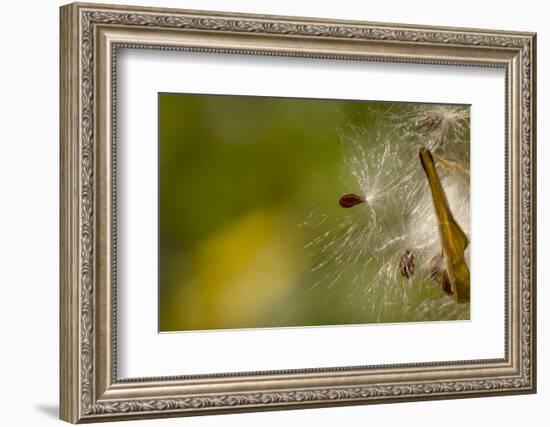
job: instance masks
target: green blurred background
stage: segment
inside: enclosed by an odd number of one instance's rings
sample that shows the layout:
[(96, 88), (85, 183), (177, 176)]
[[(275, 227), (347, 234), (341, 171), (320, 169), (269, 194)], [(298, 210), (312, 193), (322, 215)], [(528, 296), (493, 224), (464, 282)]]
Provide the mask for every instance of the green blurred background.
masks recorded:
[[(159, 95), (160, 163), (160, 331), (324, 325), (410, 320), (396, 312), (383, 319), (367, 310), (356, 289), (352, 289), (348, 279), (355, 271), (344, 271), (336, 286), (314, 286), (320, 279), (312, 269), (316, 256), (303, 248), (306, 244), (335, 226), (329, 221), (310, 227), (300, 227), (305, 222), (321, 215), (336, 217), (347, 214), (337, 203), (342, 194), (358, 191), (356, 181), (345, 171), (340, 134), (355, 126), (366, 126), (375, 114), (388, 108), (386, 103), (350, 101), (207, 95), (163, 94)], [(439, 289), (432, 287), (425, 292), (440, 294)], [(398, 107), (407, 112), (407, 104)]]

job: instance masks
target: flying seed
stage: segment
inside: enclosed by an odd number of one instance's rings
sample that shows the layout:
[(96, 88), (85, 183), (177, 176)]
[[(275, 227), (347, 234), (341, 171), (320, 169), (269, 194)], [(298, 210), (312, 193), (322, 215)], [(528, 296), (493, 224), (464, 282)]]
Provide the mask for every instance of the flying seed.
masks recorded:
[(358, 204), (364, 203), (365, 199), (361, 196), (353, 193), (349, 193), (342, 196), (339, 200), (339, 205), (343, 208), (350, 208)]
[(437, 131), (435, 130), (439, 129), (443, 121), (443, 117), (436, 115), (430, 115), (421, 120), (419, 124), (419, 127), (424, 130), (430, 132)]
[(414, 275), (415, 269), (415, 256), (413, 251), (409, 249), (404, 251), (401, 257), (399, 266), (401, 275), (408, 279)]
[(444, 271), (443, 264), (443, 258), (441, 254), (436, 254), (429, 261), (427, 269), (431, 279), (437, 282), (441, 280)]
[(449, 276), (447, 272), (444, 267), (443, 255), (439, 254), (433, 256), (429, 262), (427, 268), (431, 279), (438, 283), (440, 283), (442, 288), (446, 295), (450, 296), (454, 295), (453, 294), (452, 288)]
[(453, 296), (454, 294), (449, 276), (446, 270), (443, 272), (443, 276), (441, 281), (441, 285), (443, 290), (447, 296)]

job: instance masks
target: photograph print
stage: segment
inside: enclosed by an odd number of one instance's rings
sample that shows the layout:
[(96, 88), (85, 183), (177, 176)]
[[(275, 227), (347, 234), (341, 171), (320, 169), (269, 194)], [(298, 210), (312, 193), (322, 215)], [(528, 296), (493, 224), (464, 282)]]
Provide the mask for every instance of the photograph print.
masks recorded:
[(470, 314), (470, 112), (469, 105), (408, 103), (326, 99), (305, 99), (251, 96), (159, 93), (159, 332), (347, 325), (358, 324), (469, 320)]

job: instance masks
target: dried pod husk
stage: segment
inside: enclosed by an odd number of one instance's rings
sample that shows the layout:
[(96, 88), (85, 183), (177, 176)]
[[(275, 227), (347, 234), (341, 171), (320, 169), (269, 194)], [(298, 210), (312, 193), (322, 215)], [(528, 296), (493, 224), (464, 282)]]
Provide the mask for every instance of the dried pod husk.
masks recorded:
[(402, 276), (408, 279), (414, 275), (415, 269), (415, 256), (413, 251), (407, 248), (402, 255), (400, 260), (399, 267), (400, 272)]
[(444, 267), (443, 256), (438, 254), (431, 258), (428, 264), (428, 272), (431, 279), (440, 284), (442, 288), (446, 295), (451, 296), (453, 295), (452, 287), (448, 273)]

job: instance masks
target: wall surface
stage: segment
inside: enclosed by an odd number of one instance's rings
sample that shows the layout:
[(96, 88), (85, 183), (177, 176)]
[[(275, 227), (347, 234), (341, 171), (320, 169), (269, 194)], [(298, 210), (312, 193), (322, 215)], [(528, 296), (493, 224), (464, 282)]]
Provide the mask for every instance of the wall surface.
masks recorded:
[[(48, 426), (62, 424), (57, 419), (58, 385), (58, 79), (58, 7), (62, 4), (56, 0), (5, 2), (2, 9), (2, 60), (0, 86), (1, 125), (0, 130), (0, 261), (0, 321), (2, 336), (2, 349), (0, 353), (0, 393), (2, 425)], [(412, 1), (361, 2), (350, 0), (328, 1), (282, 0), (266, 2), (239, 0), (164, 0), (159, 2), (135, 0), (131, 3), (141, 5), (332, 18), (534, 31), (538, 32), (538, 195), (538, 251), (539, 255), (538, 286), (539, 315), (538, 324), (539, 393), (534, 395), (292, 411), (273, 412), (150, 421), (129, 422), (123, 425), (250, 426), (364, 424), (376, 425), (447, 426), (481, 425), (485, 422), (500, 426), (526, 425), (533, 426), (544, 425), (550, 403), (548, 364), (550, 352), (550, 339), (547, 335), (550, 319), (548, 282), (550, 267), (546, 259), (550, 244), (543, 236), (549, 236), (550, 194), (546, 191), (550, 177), (550, 168), (543, 166), (550, 161), (550, 150), (546, 144), (550, 127), (542, 118), (550, 116), (550, 100), (546, 76), (550, 75), (550, 34), (544, 2), (534, 0), (485, 2), (465, 0), (458, 2)]]

